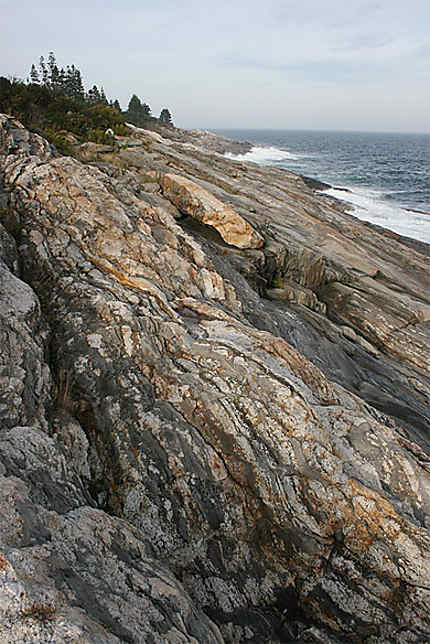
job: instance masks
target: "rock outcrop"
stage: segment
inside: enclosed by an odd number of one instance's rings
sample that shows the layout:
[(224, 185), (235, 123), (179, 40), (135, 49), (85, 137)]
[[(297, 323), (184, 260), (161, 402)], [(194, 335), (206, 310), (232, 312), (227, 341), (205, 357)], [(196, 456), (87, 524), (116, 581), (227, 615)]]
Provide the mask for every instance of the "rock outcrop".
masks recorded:
[(260, 248), (264, 242), (263, 237), (253, 229), (248, 222), (231, 208), (217, 199), (209, 192), (187, 178), (174, 174), (165, 174), (160, 177), (160, 182), (163, 194), (168, 200), (176, 206), (181, 213), (191, 216), (201, 223), (214, 228), (226, 243), (241, 249)]
[[(418, 643), (430, 639), (430, 503), (428, 258), (425, 247), (355, 220), (340, 203), (313, 192), (300, 177), (288, 172), (230, 161), (188, 143), (164, 142), (137, 130), (113, 150), (85, 149), (85, 163), (56, 155), (40, 137), (28, 133), (12, 118), (0, 117), (0, 170), (2, 179), (1, 292), (2, 375), (0, 467), (4, 524), (0, 533), (1, 641), (262, 643), (297, 642)], [(238, 216), (231, 238), (225, 232), (224, 208)], [(257, 243), (240, 244), (236, 224), (241, 220), (240, 232)], [(199, 215), (210, 201), (210, 217)]]

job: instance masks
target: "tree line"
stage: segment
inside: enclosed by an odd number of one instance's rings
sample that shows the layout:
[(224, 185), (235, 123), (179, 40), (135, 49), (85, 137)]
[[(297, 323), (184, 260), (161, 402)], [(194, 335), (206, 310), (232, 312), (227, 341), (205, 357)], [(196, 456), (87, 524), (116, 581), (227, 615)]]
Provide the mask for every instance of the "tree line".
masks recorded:
[(103, 87), (93, 86), (85, 90), (80, 70), (74, 64), (63, 67), (58, 66), (54, 53), (50, 52), (46, 60), (41, 56), (38, 65), (31, 65), (29, 77), (26, 81), (16, 78), (7, 78), (0, 75), (0, 112), (14, 115), (29, 129), (41, 134), (65, 154), (73, 154), (73, 144), (70, 133), (80, 141), (89, 141), (105, 143), (110, 141), (107, 131), (111, 130), (117, 135), (128, 135), (128, 130), (125, 124), (129, 122), (137, 126), (153, 129), (160, 127), (174, 127), (169, 110), (163, 108), (159, 118), (154, 117), (148, 104), (140, 100), (136, 94), (132, 95), (127, 110), (122, 111), (118, 100), (108, 100)]
[(108, 105), (119, 111), (130, 122), (138, 126), (143, 126), (156, 121), (167, 127), (174, 127), (170, 111), (166, 108), (162, 109), (158, 119), (152, 115), (150, 106), (146, 102), (142, 103), (137, 95), (133, 94), (129, 102), (127, 110), (123, 112), (117, 99), (109, 101), (106, 96), (103, 86), (93, 85), (89, 90), (85, 91), (80, 70), (73, 64), (60, 68), (57, 63), (55, 55), (51, 50), (46, 60), (42, 55), (37, 66), (32, 63), (28, 83), (43, 86), (55, 93), (61, 93), (70, 98), (85, 101), (89, 106), (100, 105)]

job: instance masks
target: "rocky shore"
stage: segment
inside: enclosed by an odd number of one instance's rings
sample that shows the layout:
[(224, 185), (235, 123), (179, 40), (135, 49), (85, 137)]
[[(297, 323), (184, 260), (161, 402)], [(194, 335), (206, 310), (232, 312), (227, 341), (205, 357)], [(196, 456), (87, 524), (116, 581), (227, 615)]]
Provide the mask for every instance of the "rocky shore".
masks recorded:
[(227, 143), (205, 132), (161, 135), (136, 128), (110, 146), (91, 144), (76, 146), (74, 158), (59, 156), (47, 142), (26, 130), (11, 117), (0, 115), (0, 515), (0, 642), (259, 644), (302, 643), (404, 644), (430, 642), (430, 308), (428, 247), (359, 221), (310, 182), (285, 170), (224, 159)]
[(253, 144), (249, 142), (237, 141), (215, 133), (205, 130), (184, 130), (176, 128), (172, 131), (164, 130), (163, 134), (171, 140), (184, 143), (190, 143), (209, 151), (216, 152), (220, 154), (230, 153), (234, 155), (244, 154), (252, 150)]

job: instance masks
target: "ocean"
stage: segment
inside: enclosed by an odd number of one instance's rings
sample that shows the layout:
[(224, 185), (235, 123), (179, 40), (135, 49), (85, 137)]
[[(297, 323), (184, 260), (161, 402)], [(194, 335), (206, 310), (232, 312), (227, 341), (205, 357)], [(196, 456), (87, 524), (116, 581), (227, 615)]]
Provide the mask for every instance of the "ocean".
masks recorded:
[(390, 229), (398, 233), (430, 244), (430, 134), (365, 133), (361, 132), (228, 129), (214, 131), (237, 140), (250, 142), (254, 146), (251, 151), (243, 155), (227, 155), (232, 158), (285, 168), (320, 180), (334, 187), (326, 192), (351, 204), (351, 213), (359, 218)]

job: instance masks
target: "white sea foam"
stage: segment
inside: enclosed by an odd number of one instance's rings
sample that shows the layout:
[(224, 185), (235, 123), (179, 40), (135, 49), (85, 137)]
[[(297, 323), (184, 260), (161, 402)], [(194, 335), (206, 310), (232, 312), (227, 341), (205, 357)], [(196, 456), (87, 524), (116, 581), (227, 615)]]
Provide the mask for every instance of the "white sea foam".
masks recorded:
[[(392, 230), (397, 233), (430, 244), (430, 215), (408, 211), (406, 206), (402, 206), (394, 201), (386, 201), (383, 197), (391, 192), (387, 190), (379, 190), (368, 187), (345, 186), (350, 192), (334, 188), (324, 192), (351, 204), (351, 213), (358, 218)], [(294, 171), (312, 176), (312, 171), (307, 171), (306, 162), (315, 155), (305, 154), (297, 155), (273, 146), (254, 146), (250, 151), (244, 154), (225, 153), (225, 157), (239, 161), (250, 161), (263, 165), (279, 165)], [(430, 206), (422, 210), (430, 212)], [(400, 194), (399, 190), (391, 191)], [(405, 189), (405, 193), (410, 191)]]
[(254, 146), (249, 152), (237, 155), (230, 153), (226, 153), (225, 156), (233, 160), (245, 161), (249, 161), (264, 165), (270, 165), (274, 162), (289, 161), (297, 159), (298, 157), (285, 150), (274, 147), (266, 147)]
[(430, 243), (430, 215), (411, 212), (394, 203), (388, 203), (382, 199), (382, 195), (387, 191), (379, 191), (374, 189), (353, 187), (349, 193), (335, 188), (324, 191), (327, 194), (331, 195), (351, 204), (351, 213), (358, 218), (392, 230), (397, 233), (402, 235), (428, 243)]

